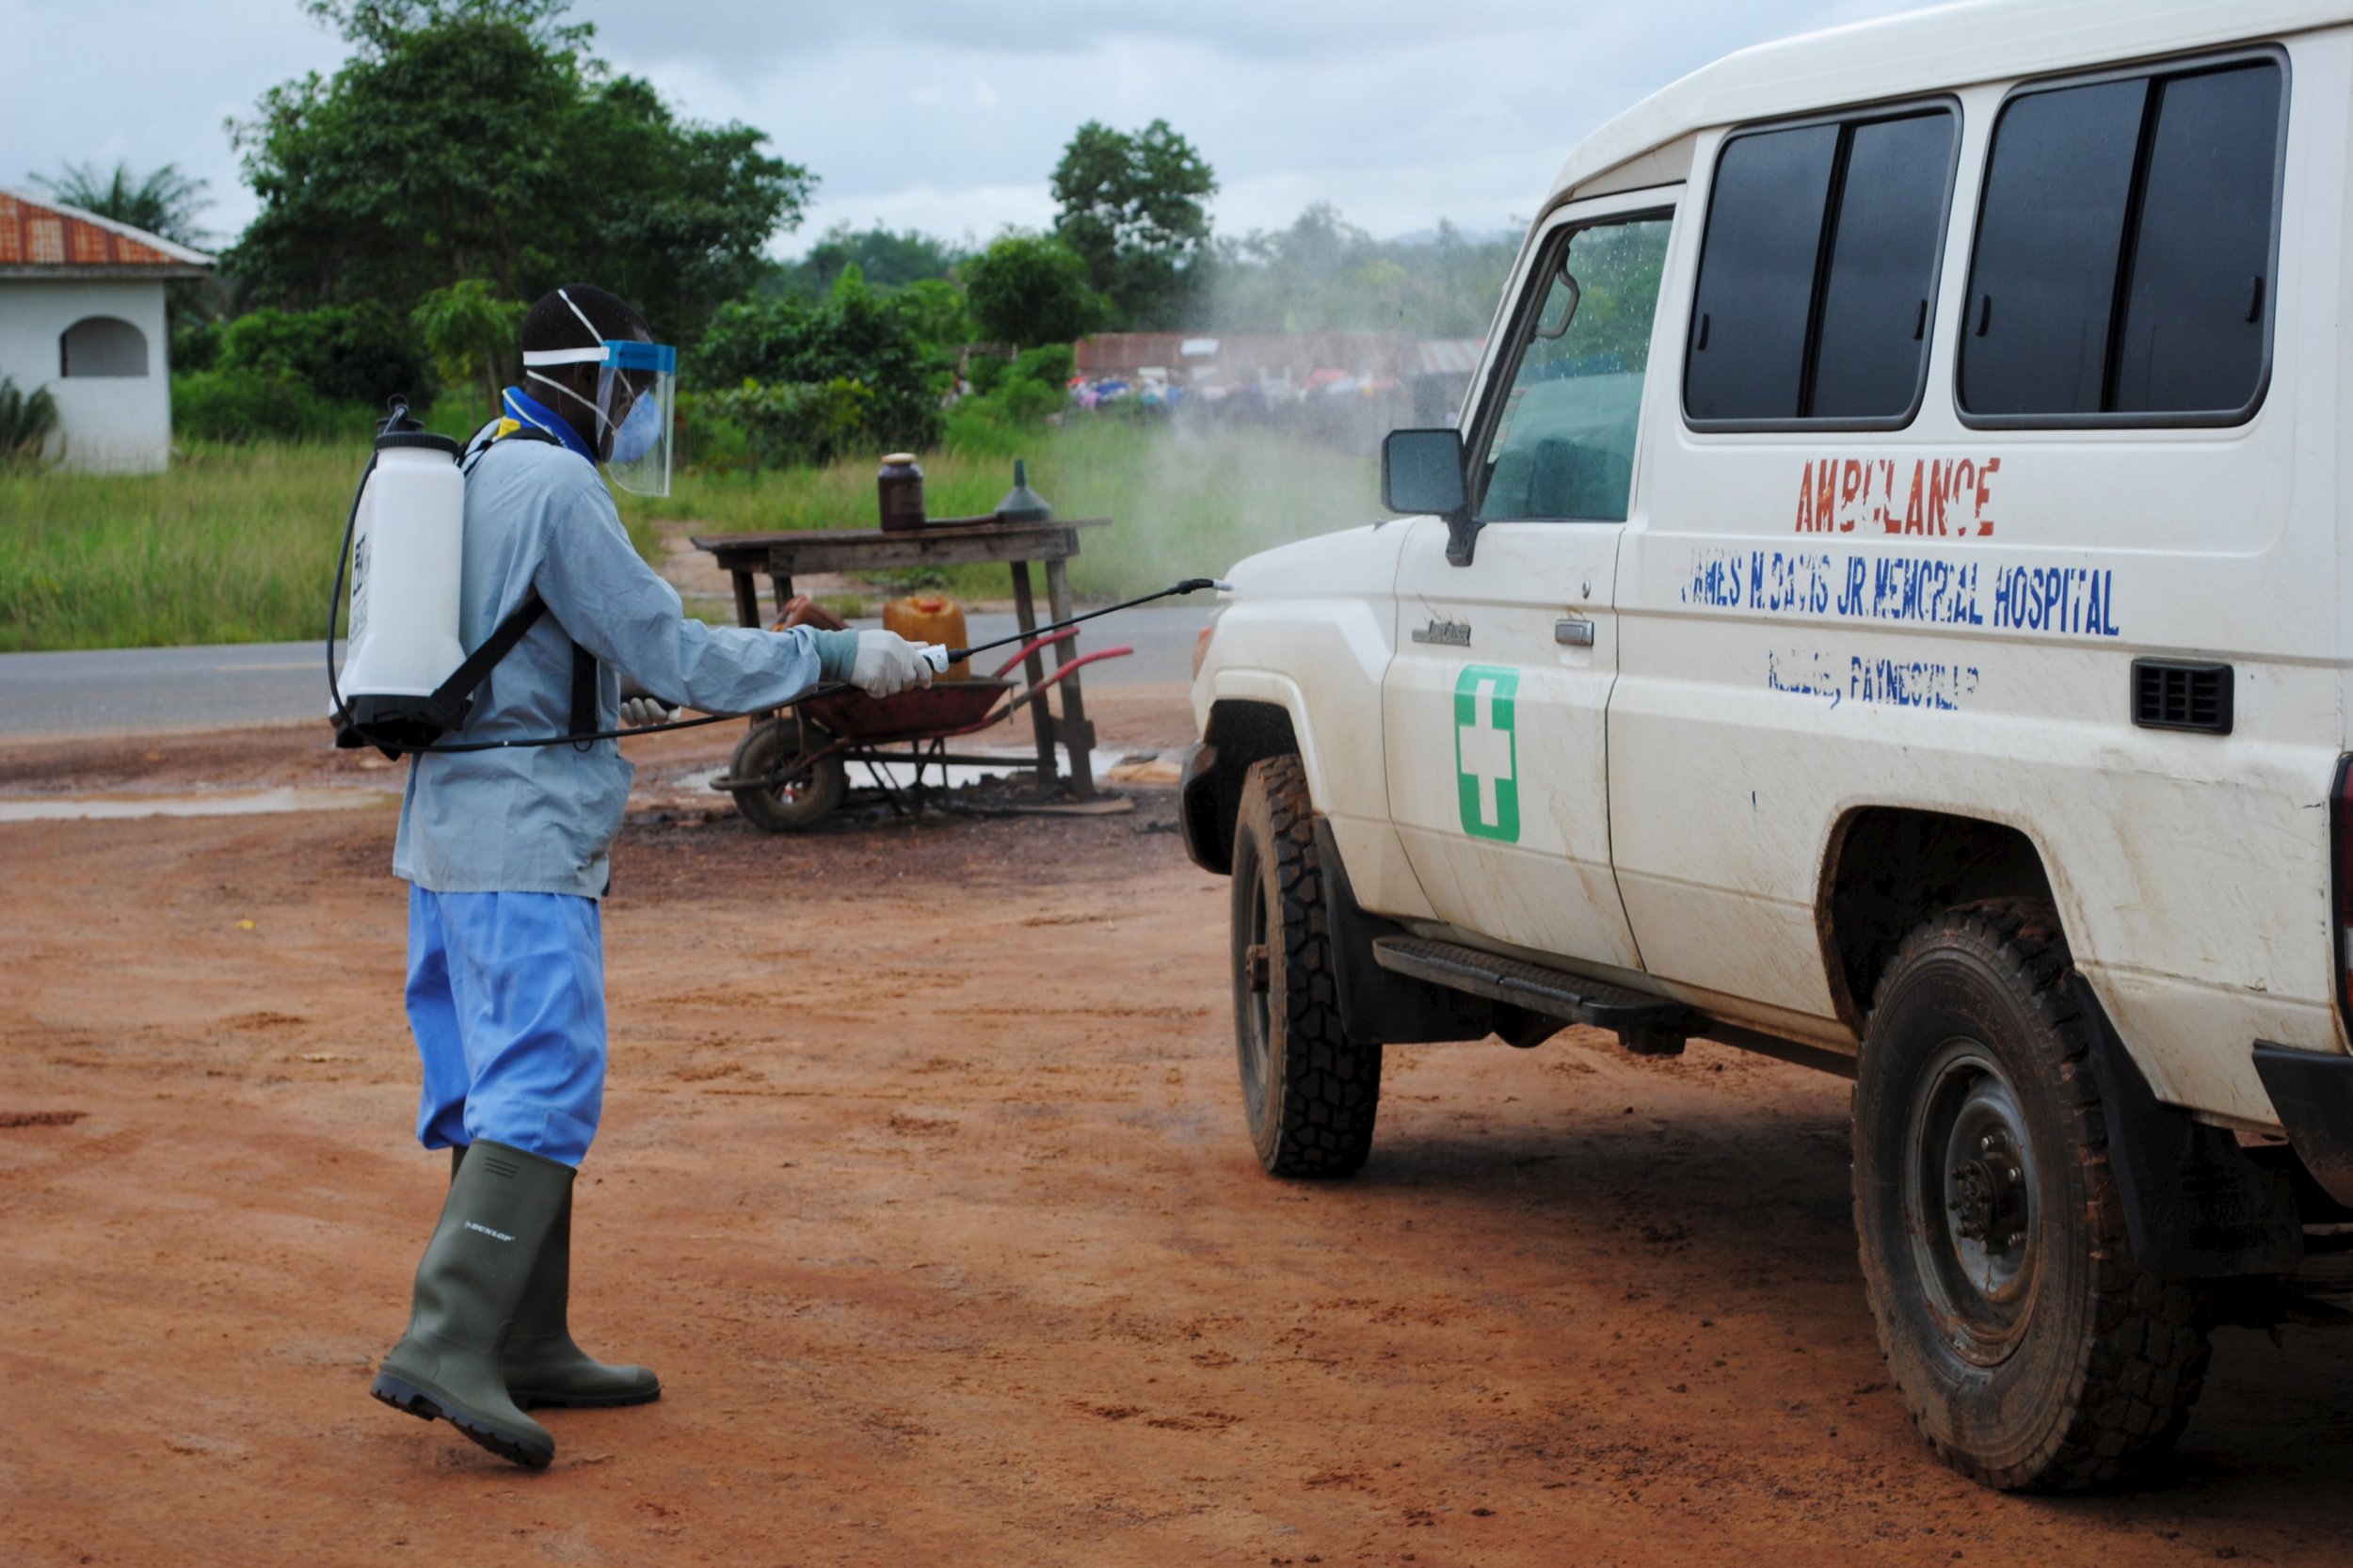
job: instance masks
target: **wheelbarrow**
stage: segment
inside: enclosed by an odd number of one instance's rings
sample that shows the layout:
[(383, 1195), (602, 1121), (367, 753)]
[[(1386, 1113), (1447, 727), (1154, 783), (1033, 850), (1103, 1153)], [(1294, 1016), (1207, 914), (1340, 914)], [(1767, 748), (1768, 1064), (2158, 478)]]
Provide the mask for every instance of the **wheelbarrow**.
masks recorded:
[[(848, 793), (847, 763), (860, 761), (895, 806), (922, 809), (925, 769), (936, 765), (944, 787), (948, 766), (957, 762), (1002, 766), (1006, 759), (951, 756), (947, 742), (993, 727), (1043, 697), (1058, 681), (1087, 665), (1133, 653), (1128, 645), (1103, 648), (1069, 661), (1026, 689), (1007, 676), (1028, 657), (1077, 634), (1074, 627), (1028, 641), (990, 677), (939, 681), (884, 698), (846, 687), (828, 689), (754, 727), (740, 744), (728, 769), (711, 787), (731, 793), (745, 820), (766, 832), (805, 830), (838, 807)], [(913, 780), (904, 790), (889, 781), (884, 763), (912, 763)]]

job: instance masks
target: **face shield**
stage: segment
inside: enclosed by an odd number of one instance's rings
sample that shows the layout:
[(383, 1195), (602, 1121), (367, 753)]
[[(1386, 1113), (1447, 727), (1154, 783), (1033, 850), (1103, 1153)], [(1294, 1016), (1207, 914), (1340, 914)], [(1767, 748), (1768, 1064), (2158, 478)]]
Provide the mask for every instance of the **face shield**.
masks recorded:
[[(669, 495), (674, 435), (677, 352), (674, 346), (629, 340), (602, 340), (591, 347), (525, 352), (521, 358), (529, 377), (590, 408), (596, 418), (596, 447), (609, 479), (618, 488), (643, 496)], [(589, 364), (599, 367), (594, 402), (537, 368)], [(571, 307), (591, 333), (596, 330), (575, 305)]]

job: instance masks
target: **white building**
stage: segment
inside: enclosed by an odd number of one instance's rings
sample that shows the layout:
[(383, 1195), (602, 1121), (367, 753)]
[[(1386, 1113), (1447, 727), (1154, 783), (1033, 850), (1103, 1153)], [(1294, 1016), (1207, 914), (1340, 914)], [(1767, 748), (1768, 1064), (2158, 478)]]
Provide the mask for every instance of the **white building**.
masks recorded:
[(155, 472), (168, 465), (171, 431), (165, 283), (204, 277), (214, 259), (141, 230), (20, 191), (0, 186), (0, 374), (26, 394), (45, 386), (56, 401), (60, 424), (50, 450), (70, 467), (90, 471)]

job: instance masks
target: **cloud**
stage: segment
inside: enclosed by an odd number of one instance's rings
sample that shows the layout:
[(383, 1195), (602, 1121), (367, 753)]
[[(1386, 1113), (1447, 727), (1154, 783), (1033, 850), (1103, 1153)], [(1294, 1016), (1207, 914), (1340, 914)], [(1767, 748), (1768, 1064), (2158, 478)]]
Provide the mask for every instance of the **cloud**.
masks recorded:
[[(1128, 128), (1163, 117), (1188, 136), (1219, 172), (1215, 219), (1225, 232), (1284, 226), (1310, 200), (1330, 200), (1375, 234), (1422, 229), (1442, 216), (1482, 230), (1531, 210), (1568, 150), (1582, 134), (1673, 78), (1747, 42), (1909, 7), (1904, 0), (1658, 0), (1536, 8), (1521, 0), (1210, 0), (1162, 8), (1107, 7), (1095, 0), (1028, 0), (1015, 8), (946, 0), (865, 0), (857, 6), (708, 1), (689, 8), (585, 4), (601, 52), (617, 69), (648, 77), (688, 117), (759, 126), (776, 152), (822, 179), (808, 223), (776, 248), (796, 253), (829, 223), (883, 221), (953, 235), (1050, 220), (1047, 177), (1074, 128), (1090, 118)], [(212, 226), (232, 234), (254, 212), (222, 126), (277, 82), (339, 63), (344, 46), (288, 0), (210, 0), (202, 8), (142, 0), (0, 0), (0, 34), (17, 45), (9, 92), (0, 96), (0, 144), (25, 167), (0, 169), (0, 182), (72, 162), (127, 159), (141, 171), (168, 160), (213, 184)]]

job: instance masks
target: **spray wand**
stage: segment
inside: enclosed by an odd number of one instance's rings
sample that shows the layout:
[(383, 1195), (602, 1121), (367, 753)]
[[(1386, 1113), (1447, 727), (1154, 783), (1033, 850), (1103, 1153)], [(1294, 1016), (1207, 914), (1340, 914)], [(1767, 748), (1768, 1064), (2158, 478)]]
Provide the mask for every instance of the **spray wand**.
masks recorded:
[[(1086, 621), (1169, 598), (1207, 589), (1231, 591), (1231, 584), (1212, 578), (1193, 578), (1158, 591), (974, 647), (951, 648), (938, 645), (925, 646), (920, 654), (937, 673), (972, 655), (1066, 630)], [(404, 753), (456, 753), (530, 748), (567, 744), (578, 744), (682, 729), (742, 719), (749, 713), (720, 713), (634, 728), (595, 731), (590, 733), (463, 743), (442, 743), (397, 748)], [(843, 682), (813, 686), (795, 702), (845, 689)]]
[(936, 672), (942, 672), (970, 656), (1068, 629), (1089, 620), (1165, 599), (1207, 589), (1231, 591), (1230, 582), (1209, 578), (1193, 578), (1158, 591), (1038, 628), (1032, 632), (1018, 632), (1006, 637), (969, 648), (948, 648), (937, 645), (925, 647), (921, 651)]

